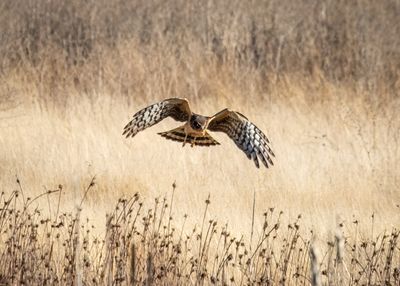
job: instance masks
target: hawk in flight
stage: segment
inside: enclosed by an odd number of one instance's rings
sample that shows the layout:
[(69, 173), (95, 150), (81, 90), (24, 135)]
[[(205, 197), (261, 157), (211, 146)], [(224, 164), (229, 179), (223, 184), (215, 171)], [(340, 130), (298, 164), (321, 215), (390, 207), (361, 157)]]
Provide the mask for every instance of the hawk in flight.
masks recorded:
[(206, 131), (213, 131), (226, 133), (247, 156), (251, 160), (253, 160), (257, 168), (259, 168), (259, 159), (267, 167), (274, 164), (270, 156), (275, 156), (269, 145), (269, 141), (265, 134), (252, 123), (243, 115), (237, 112), (225, 109), (210, 117), (193, 113), (190, 108), (188, 100), (179, 98), (170, 98), (149, 106), (139, 111), (133, 115), (133, 119), (124, 127), (123, 135), (127, 137), (133, 137), (139, 132), (158, 123), (165, 118), (170, 117), (179, 122), (185, 122), (185, 124), (179, 127), (166, 132), (158, 133), (161, 136), (171, 140), (185, 143), (190, 143), (193, 148), (194, 145), (203, 146), (211, 146), (220, 144)]

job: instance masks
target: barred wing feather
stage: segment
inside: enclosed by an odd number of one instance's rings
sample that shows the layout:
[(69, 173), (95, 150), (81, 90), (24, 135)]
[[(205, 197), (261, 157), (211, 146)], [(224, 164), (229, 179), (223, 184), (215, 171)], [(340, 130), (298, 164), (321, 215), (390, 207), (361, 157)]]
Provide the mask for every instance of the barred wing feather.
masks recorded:
[(126, 135), (127, 138), (135, 136), (138, 132), (143, 130), (156, 124), (168, 117), (171, 117), (177, 121), (183, 122), (188, 120), (191, 114), (190, 106), (186, 99), (175, 98), (171, 98), (160, 102), (150, 105), (134, 114), (133, 118), (124, 128), (123, 135)]
[(239, 148), (246, 154), (249, 159), (254, 161), (255, 165), (259, 168), (259, 159), (268, 169), (269, 165), (273, 165), (272, 156), (275, 156), (269, 145), (270, 143), (266, 135), (243, 115), (237, 112), (225, 109), (214, 115), (210, 120), (208, 127), (210, 131), (224, 132), (234, 141), (238, 148)]

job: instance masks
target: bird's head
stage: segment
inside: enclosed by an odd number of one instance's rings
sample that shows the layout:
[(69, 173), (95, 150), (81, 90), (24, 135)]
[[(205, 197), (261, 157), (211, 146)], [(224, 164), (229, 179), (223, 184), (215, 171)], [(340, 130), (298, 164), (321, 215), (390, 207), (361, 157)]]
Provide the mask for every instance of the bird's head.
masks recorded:
[(203, 116), (199, 115), (193, 114), (190, 119), (190, 126), (195, 130), (203, 130), (206, 128), (207, 122), (207, 118)]

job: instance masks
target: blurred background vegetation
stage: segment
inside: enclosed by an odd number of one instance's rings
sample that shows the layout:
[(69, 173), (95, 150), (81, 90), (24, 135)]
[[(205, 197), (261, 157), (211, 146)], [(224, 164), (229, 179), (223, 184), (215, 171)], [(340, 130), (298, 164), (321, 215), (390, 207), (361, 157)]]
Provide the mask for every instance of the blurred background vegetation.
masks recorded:
[[(400, 2), (395, 0), (371, 1), (365, 0), (351, 1), (305, 0), (235, 1), (137, 0), (93, 1), (3, 0), (0, 4), (0, 64), (1, 78), (18, 75), (20, 80), (28, 80), (40, 76), (40, 86), (47, 89), (47, 94), (59, 94), (60, 90), (79, 85), (79, 89), (97, 90), (106, 88), (110, 91), (121, 90), (124, 95), (137, 95), (134, 91), (141, 88), (138, 67), (135, 63), (127, 64), (126, 60), (141, 61), (142, 66), (154, 67), (153, 60), (167, 70), (177, 66), (184, 74), (197, 65), (228, 66), (231, 71), (240, 73), (248, 71), (262, 79), (266, 88), (278, 78), (288, 76), (321, 78), (333, 83), (343, 83), (375, 92), (383, 89), (397, 95), (400, 85), (400, 20)], [(126, 58), (129, 51), (135, 54), (134, 58)]]

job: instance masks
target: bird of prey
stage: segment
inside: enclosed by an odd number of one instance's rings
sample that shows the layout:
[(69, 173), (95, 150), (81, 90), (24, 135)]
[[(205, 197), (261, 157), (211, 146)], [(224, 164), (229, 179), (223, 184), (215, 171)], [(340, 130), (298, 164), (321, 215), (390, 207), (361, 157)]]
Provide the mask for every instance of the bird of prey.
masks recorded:
[(270, 143), (266, 135), (243, 115), (241, 113), (225, 109), (210, 117), (193, 113), (190, 108), (188, 100), (183, 98), (169, 98), (157, 103), (150, 105), (134, 114), (132, 119), (124, 128), (123, 134), (127, 137), (133, 137), (139, 132), (158, 123), (165, 118), (170, 117), (179, 122), (185, 122), (185, 124), (179, 127), (166, 132), (157, 133), (161, 136), (174, 141), (183, 142), (183, 147), (187, 142), (193, 146), (211, 146), (220, 144), (206, 131), (211, 131), (222, 132), (228, 135), (235, 143), (247, 156), (251, 160), (253, 160), (257, 168), (259, 168), (259, 159), (267, 167), (274, 164), (270, 156), (275, 156), (269, 145)]

